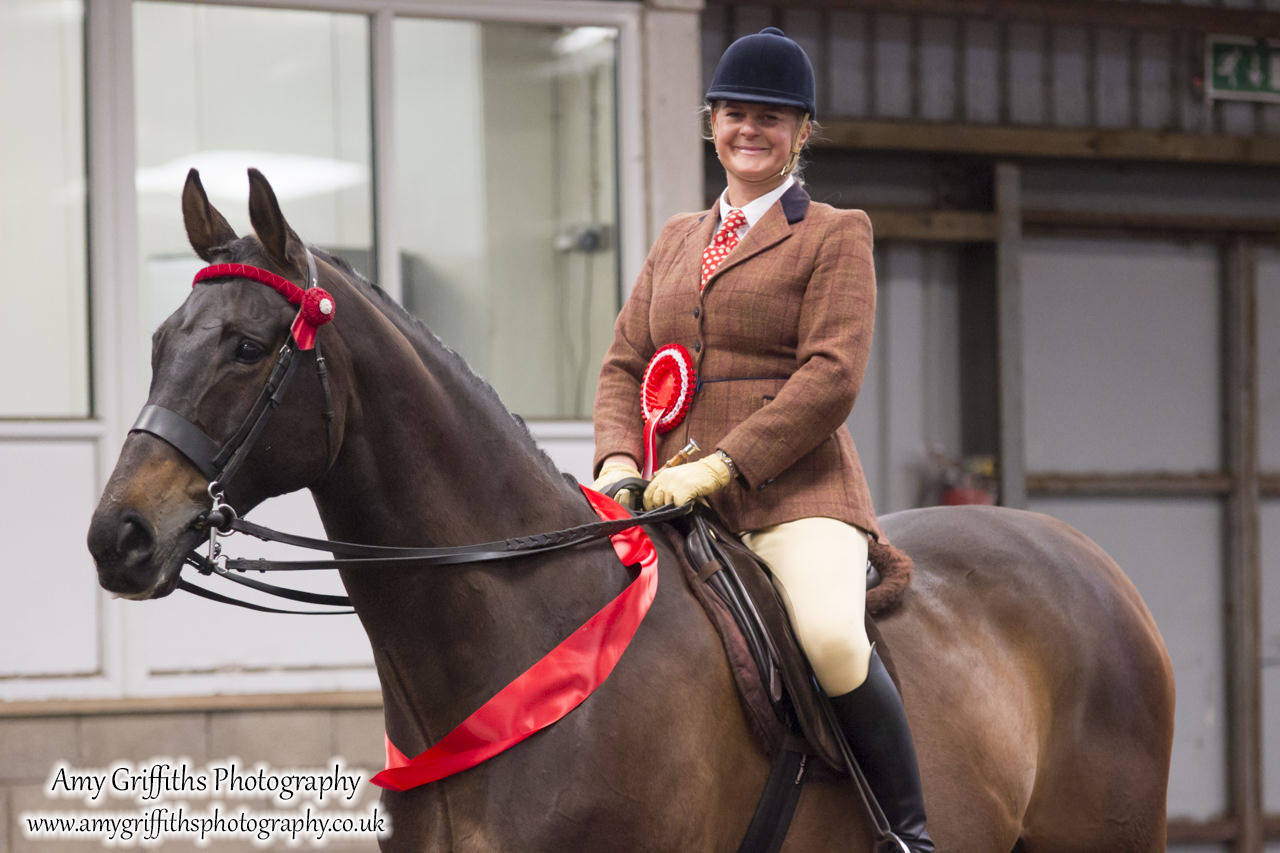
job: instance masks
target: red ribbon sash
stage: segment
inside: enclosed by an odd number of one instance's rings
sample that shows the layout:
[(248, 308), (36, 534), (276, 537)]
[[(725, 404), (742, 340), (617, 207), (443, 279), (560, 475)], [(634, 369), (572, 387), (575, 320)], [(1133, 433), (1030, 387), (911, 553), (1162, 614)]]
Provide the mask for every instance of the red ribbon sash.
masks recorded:
[[(383, 788), (401, 791), (432, 782), (477, 765), (563, 718), (604, 682), (627, 647), (655, 598), (658, 580), (656, 552), (647, 534), (638, 526), (610, 536), (615, 551), (624, 565), (640, 564), (640, 574), (618, 596), (551, 651), (484, 704), (441, 740), (415, 758), (409, 759), (386, 737), (386, 768), (370, 780)], [(601, 519), (627, 518), (627, 512), (612, 500), (583, 486), (582, 490)]]

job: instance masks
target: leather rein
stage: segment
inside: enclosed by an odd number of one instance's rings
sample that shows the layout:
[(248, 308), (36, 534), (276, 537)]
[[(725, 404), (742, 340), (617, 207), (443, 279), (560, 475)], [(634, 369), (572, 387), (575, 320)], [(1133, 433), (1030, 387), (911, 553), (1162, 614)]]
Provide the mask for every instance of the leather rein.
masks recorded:
[[(333, 298), (318, 287), (316, 265), (312, 253), (307, 249), (308, 281), (301, 287), (266, 270), (242, 264), (215, 265), (200, 271), (192, 284), (243, 277), (273, 287), (301, 309), (264, 386), (236, 432), (221, 446), (189, 419), (169, 409), (148, 403), (129, 432), (146, 432), (170, 444), (208, 478), (211, 506), (192, 525), (210, 533), (206, 554), (194, 548), (184, 560), (203, 575), (215, 575), (265, 593), (297, 602), (346, 609), (336, 610), (295, 610), (271, 607), (230, 597), (179, 579), (178, 588), (207, 599), (262, 612), (307, 615), (343, 615), (353, 613), (350, 598), (281, 587), (244, 575), (249, 572), (326, 570), (342, 568), (362, 570), (398, 567), (423, 567), (507, 561), (571, 548), (601, 539), (638, 525), (667, 521), (691, 512), (692, 504), (662, 507), (627, 519), (591, 522), (560, 530), (464, 546), (442, 547), (402, 547), (359, 544), (287, 534), (243, 519), (224, 500), (224, 488), (243, 463), (284, 394), (297, 363), (296, 349), (315, 349), (317, 374), (323, 390), (328, 456), (332, 456), (333, 407), (326, 363), (315, 339), (316, 327), (333, 319)], [(217, 539), (239, 531), (262, 540), (331, 553), (334, 559), (280, 560), (226, 558)]]
[[(212, 529), (223, 533), (242, 532), (259, 539), (333, 554), (335, 559), (279, 560), (228, 558), (216, 554), (211, 558), (194, 550), (186, 556), (186, 562), (205, 575), (215, 574), (242, 585), (283, 598), (306, 603), (339, 607), (351, 607), (349, 597), (321, 594), (277, 586), (244, 575), (250, 572), (352, 569), (415, 568), (508, 561), (567, 549), (602, 539), (639, 525), (668, 521), (692, 512), (693, 504), (666, 506), (626, 519), (591, 522), (555, 531), (464, 546), (426, 547), (377, 546), (314, 538), (280, 532), (235, 516), (220, 527), (215, 527), (210, 517), (216, 510), (212, 510), (203, 517)], [(182, 580), (179, 587), (202, 597), (263, 612), (315, 615), (350, 614), (353, 610), (329, 611), (307, 611), (285, 610), (233, 599)]]

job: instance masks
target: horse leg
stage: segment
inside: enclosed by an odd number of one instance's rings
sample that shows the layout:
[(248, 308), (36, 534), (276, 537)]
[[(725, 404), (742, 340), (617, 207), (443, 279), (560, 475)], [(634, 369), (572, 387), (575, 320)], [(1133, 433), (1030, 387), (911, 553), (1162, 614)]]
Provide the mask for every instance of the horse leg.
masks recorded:
[(1117, 853), (1163, 853), (1165, 848), (1165, 807), (1172, 720), (1156, 719), (1172, 709), (1172, 702), (1145, 702), (1141, 692), (1130, 693), (1127, 700), (1118, 688), (1109, 702), (1095, 702), (1076, 730), (1056, 732), (1042, 757), (1042, 772), (1024, 818), (1023, 844), (1028, 853), (1088, 853), (1094, 850), (1113, 850)]
[(1111, 726), (1108, 733), (1100, 736), (1098, 725), (1083, 724), (1094, 732), (1090, 738), (1056, 737), (1043, 756), (1044, 777), (1039, 779), (1024, 822), (1023, 842), (1026, 853), (1087, 853), (1104, 850), (1120, 853), (1164, 853), (1166, 840), (1167, 744), (1162, 746), (1144, 721), (1147, 715), (1135, 707), (1133, 728)]
[[(1076, 676), (1075, 708), (1060, 708), (1041, 756), (1035, 788), (1025, 816), (1023, 837), (1026, 853), (1083, 853), (1104, 850), (1120, 853), (1161, 853), (1165, 850), (1167, 781), (1173, 734), (1173, 678), (1168, 658), (1157, 631), (1133, 593), (1132, 615), (1096, 628), (1092, 653)], [(1117, 612), (1125, 606), (1127, 584), (1117, 584), (1118, 593), (1112, 603)]]

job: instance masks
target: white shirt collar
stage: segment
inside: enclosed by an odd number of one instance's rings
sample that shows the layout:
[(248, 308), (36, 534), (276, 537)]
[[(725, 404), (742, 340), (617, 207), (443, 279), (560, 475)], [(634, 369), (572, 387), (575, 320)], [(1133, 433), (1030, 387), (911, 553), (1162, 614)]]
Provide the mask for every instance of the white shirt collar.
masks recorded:
[[(752, 201), (740, 208), (747, 220), (747, 225), (737, 230), (740, 237), (758, 222), (766, 212), (795, 182), (794, 176), (788, 175), (782, 184), (770, 192)], [(727, 201), (727, 189), (722, 193), (719, 200), (720, 218), (722, 222), (730, 211), (734, 209)]]

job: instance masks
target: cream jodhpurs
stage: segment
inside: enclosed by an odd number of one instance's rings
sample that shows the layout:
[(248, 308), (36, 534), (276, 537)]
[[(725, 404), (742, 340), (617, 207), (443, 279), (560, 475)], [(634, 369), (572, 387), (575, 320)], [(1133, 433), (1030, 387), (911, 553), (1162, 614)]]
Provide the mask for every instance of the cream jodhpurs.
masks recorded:
[(864, 622), (868, 544), (867, 533), (855, 526), (827, 517), (808, 517), (740, 534), (745, 544), (768, 564), (798, 640), (825, 693), (836, 697), (857, 688), (867, 677), (871, 649)]

